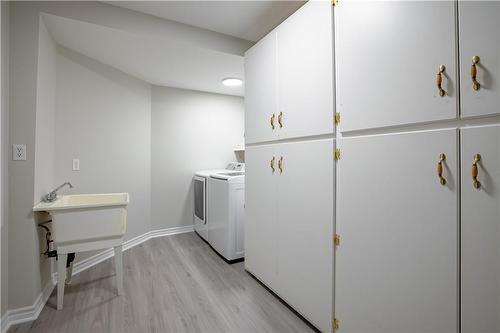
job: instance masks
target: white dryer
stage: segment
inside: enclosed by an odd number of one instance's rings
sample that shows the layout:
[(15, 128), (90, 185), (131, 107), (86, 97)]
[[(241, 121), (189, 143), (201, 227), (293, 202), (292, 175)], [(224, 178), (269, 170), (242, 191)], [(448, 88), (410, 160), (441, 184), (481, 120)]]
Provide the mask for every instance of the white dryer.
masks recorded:
[(221, 255), (227, 262), (232, 263), (243, 260), (244, 254), (244, 207), (245, 199), (244, 195), (245, 187), (245, 181), (244, 172), (218, 172), (211, 175), (208, 181), (208, 194), (210, 198), (209, 203), (208, 218), (210, 222), (208, 226), (208, 240), (213, 249)]
[(207, 170), (196, 172), (193, 178), (194, 205), (193, 220), (195, 232), (206, 241), (208, 241), (208, 231), (207, 227), (208, 223), (208, 203), (209, 199), (208, 194), (208, 184), (207, 180), (213, 173), (234, 172), (241, 172), (244, 168), (244, 163), (231, 162), (223, 169)]

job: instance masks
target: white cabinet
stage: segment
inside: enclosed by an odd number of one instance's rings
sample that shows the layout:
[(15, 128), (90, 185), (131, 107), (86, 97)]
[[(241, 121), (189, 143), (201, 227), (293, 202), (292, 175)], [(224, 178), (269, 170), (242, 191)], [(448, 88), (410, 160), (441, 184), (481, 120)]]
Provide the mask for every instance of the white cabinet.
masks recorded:
[(278, 145), (279, 158), (283, 157), (282, 164), (283, 171), (278, 177), (277, 216), (279, 228), (276, 240), (278, 241), (279, 283), (276, 287), (276, 291), (296, 310), (324, 332), (329, 332), (331, 328), (332, 311), (333, 259), (333, 245), (332, 241), (333, 229), (334, 175), (334, 161), (333, 157), (334, 145), (334, 139), (282, 144)]
[[(337, 112), (341, 113), (340, 131), (345, 131), (417, 123), (457, 118), (456, 103), (457, 97), (455, 9), (456, 4), (452, 1), (342, 1), (335, 9), (335, 60)], [(436, 82), (436, 75), (441, 65), (445, 66), (441, 84), (445, 94), (441, 98)]]
[[(500, 332), (500, 186), (500, 125), (467, 128), (463, 129), (461, 135), (461, 168), (462, 172), (461, 189), (462, 194), (461, 203), (461, 213), (462, 277), (462, 333), (491, 332)], [(481, 161), (476, 162), (478, 186), (474, 186), (473, 175), (473, 164), (478, 153)]]
[(277, 120), (276, 69), (276, 32), (271, 32), (245, 53), (245, 139), (247, 144), (262, 141), (268, 141), (276, 138)]
[(245, 251), (245, 268), (262, 281), (274, 286), (277, 281), (277, 274), (278, 264), (276, 255), (278, 248), (276, 238), (279, 231), (276, 217), (277, 207), (276, 203), (277, 189), (276, 171), (277, 173), (275, 146), (271, 146), (246, 147), (245, 158)]
[[(343, 118), (340, 127), (343, 137), (339, 143), (343, 155), (338, 163), (336, 232), (342, 240), (335, 257), (335, 316), (340, 322), (340, 332), (441, 332), (500, 332), (500, 127), (498, 115), (500, 111), (500, 3), (495, 1), (343, 1), (335, 8), (335, 60), (337, 110)], [(458, 121), (458, 109), (461, 118), (483, 118), (478, 120)], [(439, 95), (438, 82), (446, 93)], [(438, 165), (441, 153), (445, 153), (445, 159)], [(447, 181), (441, 184), (438, 172)], [(440, 65), (445, 65), (444, 71), (438, 72)]]
[(333, 134), (334, 129), (333, 116), (334, 112), (333, 107), (332, 9), (329, 2), (318, 2), (312, 1), (305, 4), (279, 26), (245, 53), (245, 102), (246, 140), (247, 144), (290, 138), (295, 138), (327, 134)]
[[(245, 93), (246, 165), (245, 268), (319, 329), (325, 332), (331, 331), (333, 296), (333, 262), (334, 142), (333, 55), (332, 8), (330, 2), (309, 1), (305, 4), (278, 27), (248, 51), (245, 56)], [(288, 141), (280, 143), (274, 142), (283, 139)]]
[[(459, 1), (459, 16), (460, 56), (462, 117), (473, 117), (500, 113), (500, 1)], [(474, 83), (471, 71), (474, 57), (478, 57), (478, 62), (475, 66), (476, 80), (479, 85), (474, 88)]]
[[(319, 140), (248, 147), (246, 153), (246, 215), (245, 228), (246, 236), (245, 267), (291, 306), (321, 330), (326, 332), (331, 330), (332, 306), (332, 281), (333, 257), (332, 253), (334, 173), (333, 156), (333, 139)], [(274, 165), (274, 173), (270, 165)]]
[(332, 40), (333, 36), (332, 23), (332, 7), (329, 1), (313, 1), (306, 4), (277, 28), (277, 66), (278, 116), (281, 112), (283, 127), (278, 131), (281, 138), (303, 137), (307, 136), (333, 133), (334, 129), (333, 114), (333, 75)]
[[(458, 200), (457, 129), (344, 138), (341, 144), (342, 155), (338, 164), (337, 193), (338, 198), (336, 232), (341, 236), (341, 243), (336, 252), (335, 283), (335, 315), (340, 321), (340, 331), (345, 333), (428, 332), (458, 332)], [(443, 186), (437, 173), (437, 166), (441, 153), (445, 154), (442, 176), (447, 181)]]
[[(491, 125), (461, 129), (461, 264), (461, 327), (463, 333), (484, 332), (500, 332), (500, 209), (500, 195), (498, 190), (500, 186), (500, 125)], [(459, 13), (460, 61), (461, 79), (461, 116), (465, 118), (500, 114), (500, 3), (495, 1), (459, 1), (458, 7)], [(472, 175), (477, 172), (478, 186), (474, 186)], [(474, 161), (479, 154), (481, 161)]]

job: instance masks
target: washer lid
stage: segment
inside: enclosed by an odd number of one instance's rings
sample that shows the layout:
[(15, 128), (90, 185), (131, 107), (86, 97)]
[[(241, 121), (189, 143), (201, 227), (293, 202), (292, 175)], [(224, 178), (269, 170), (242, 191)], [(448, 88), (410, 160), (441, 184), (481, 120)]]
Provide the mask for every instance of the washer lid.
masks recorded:
[(244, 178), (245, 173), (240, 171), (236, 171), (234, 172), (222, 172), (211, 174), (210, 177), (213, 178), (223, 180), (233, 180), (237, 179)]
[(195, 175), (198, 176), (207, 178), (211, 176), (210, 175), (217, 173), (223, 172), (227, 172), (227, 170), (223, 169), (215, 169), (213, 170), (204, 170), (196, 172)]
[(244, 172), (245, 168), (245, 164), (243, 163), (236, 162), (232, 162), (227, 165), (225, 169), (220, 169), (204, 170), (196, 172), (195, 173), (196, 176), (204, 177), (207, 178), (211, 176), (212, 174), (228, 172)]

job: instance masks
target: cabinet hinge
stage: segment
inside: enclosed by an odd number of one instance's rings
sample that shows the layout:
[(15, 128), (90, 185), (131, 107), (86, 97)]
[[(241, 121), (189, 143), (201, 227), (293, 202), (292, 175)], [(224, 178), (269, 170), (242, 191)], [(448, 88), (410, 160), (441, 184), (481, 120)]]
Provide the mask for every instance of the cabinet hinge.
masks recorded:
[(332, 321), (332, 327), (334, 331), (340, 330), (339, 329), (340, 325), (339, 320), (334, 318)]
[(340, 118), (341, 120), (340, 116), (340, 112), (336, 112), (334, 116), (334, 120), (335, 124), (339, 124), (340, 122)]
[(336, 6), (338, 4), (338, 0), (331, 0), (331, 2), (332, 6)]
[(339, 148), (336, 148), (335, 151), (335, 160), (339, 160), (341, 156), (341, 153)]
[(341, 238), (339, 234), (335, 234), (333, 238), (334, 238), (334, 244), (336, 247), (340, 246), (341, 240)]

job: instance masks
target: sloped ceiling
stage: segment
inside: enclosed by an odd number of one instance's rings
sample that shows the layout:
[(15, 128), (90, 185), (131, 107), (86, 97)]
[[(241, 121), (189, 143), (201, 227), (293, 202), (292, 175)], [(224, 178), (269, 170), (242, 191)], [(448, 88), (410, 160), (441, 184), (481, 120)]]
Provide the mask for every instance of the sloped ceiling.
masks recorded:
[(269, 1), (259, 0), (257, 1), (106, 1), (106, 3), (182, 23), (244, 39), (256, 42), (278, 25), (307, 1)]
[(44, 23), (56, 42), (65, 47), (155, 85), (166, 86), (241, 96), (244, 91), (244, 87), (226, 87), (221, 84), (221, 80), (226, 77), (236, 77), (244, 79), (243, 56), (219, 51), (212, 48), (200, 47), (199, 44), (169, 36), (163, 38), (158, 36), (139, 34), (49, 14), (43, 14)]

